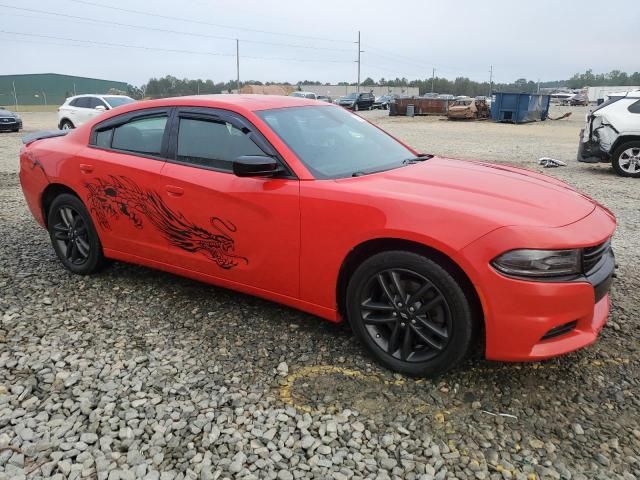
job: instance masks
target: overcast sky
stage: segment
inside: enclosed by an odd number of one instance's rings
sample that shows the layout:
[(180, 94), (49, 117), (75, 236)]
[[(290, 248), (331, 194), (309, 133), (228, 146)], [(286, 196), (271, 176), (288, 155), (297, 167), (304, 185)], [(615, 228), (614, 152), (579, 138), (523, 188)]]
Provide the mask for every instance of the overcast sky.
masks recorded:
[[(583, 1), (462, 1), (318, 0), (314, 1), (254, 0), (61, 0), (54, 2), (46, 0), (0, 0), (0, 31), (2, 50), (0, 74), (50, 72), (125, 81), (139, 86), (150, 78), (167, 75), (223, 81), (236, 78), (235, 38), (240, 38), (240, 75), (243, 80), (281, 81), (318, 80), (325, 82), (352, 81), (356, 80), (357, 30), (362, 31), (362, 78), (429, 78), (434, 67), (437, 75), (452, 79), (464, 75), (479, 81), (488, 79), (490, 64), (494, 69), (494, 82), (509, 82), (521, 77), (533, 80), (563, 79), (591, 67), (596, 73), (617, 69), (630, 72), (640, 70), (640, 4), (637, 0)], [(62, 38), (99, 43), (93, 44), (68, 41)], [(115, 23), (146, 27), (135, 28)], [(142, 12), (126, 12), (117, 8)]]

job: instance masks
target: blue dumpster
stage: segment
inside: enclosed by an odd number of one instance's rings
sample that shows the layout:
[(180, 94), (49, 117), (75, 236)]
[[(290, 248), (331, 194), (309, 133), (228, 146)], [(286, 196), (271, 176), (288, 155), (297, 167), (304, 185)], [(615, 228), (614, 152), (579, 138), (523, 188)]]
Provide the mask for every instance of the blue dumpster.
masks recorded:
[(497, 122), (503, 122), (520, 123), (536, 121), (543, 121), (547, 118), (549, 109), (550, 99), (550, 95), (545, 95), (521, 93), (504, 93), (498, 92), (492, 94), (491, 115), (492, 119)]

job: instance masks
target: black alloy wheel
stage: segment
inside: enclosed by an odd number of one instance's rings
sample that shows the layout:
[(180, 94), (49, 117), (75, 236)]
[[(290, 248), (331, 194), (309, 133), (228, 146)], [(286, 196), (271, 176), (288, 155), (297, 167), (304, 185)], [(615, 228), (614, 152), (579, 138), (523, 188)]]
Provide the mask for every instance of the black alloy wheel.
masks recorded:
[(54, 199), (49, 210), (48, 221), (48, 227), (53, 247), (60, 260), (66, 268), (75, 273), (82, 274), (90, 274), (99, 268), (103, 262), (102, 248), (99, 239), (87, 210), (78, 198), (69, 194), (62, 194)]
[(366, 260), (355, 272), (349, 284), (347, 295), (348, 318), (355, 333), (377, 360), (391, 369), (411, 375), (430, 376), (442, 373), (460, 362), (470, 349), (472, 338), (473, 317), (468, 299), (454, 278), (438, 264), (422, 256), (410, 252), (392, 251), (375, 255)]
[(393, 357), (408, 362), (418, 362), (428, 360), (436, 356), (445, 349), (449, 341), (452, 324), (451, 312), (445, 297), (431, 281), (414, 271), (403, 269), (388, 269), (380, 272), (370, 279), (364, 290), (360, 305), (360, 315), (367, 330), (378, 346)]

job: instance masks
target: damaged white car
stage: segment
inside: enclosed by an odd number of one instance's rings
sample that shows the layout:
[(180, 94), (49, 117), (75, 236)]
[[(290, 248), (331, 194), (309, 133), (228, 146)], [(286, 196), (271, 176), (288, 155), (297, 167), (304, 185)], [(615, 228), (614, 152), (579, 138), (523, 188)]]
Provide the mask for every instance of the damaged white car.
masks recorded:
[(616, 173), (622, 176), (640, 178), (640, 90), (611, 95), (607, 101), (597, 107), (587, 115), (585, 128), (581, 130), (579, 148), (577, 157), (578, 161), (587, 163), (610, 162)]

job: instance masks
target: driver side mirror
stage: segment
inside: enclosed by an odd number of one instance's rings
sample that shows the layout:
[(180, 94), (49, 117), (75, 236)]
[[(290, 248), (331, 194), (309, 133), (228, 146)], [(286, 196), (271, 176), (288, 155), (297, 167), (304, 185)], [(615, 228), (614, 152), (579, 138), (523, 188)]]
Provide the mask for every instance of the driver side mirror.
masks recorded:
[(274, 158), (267, 156), (248, 155), (239, 157), (233, 162), (233, 173), (239, 177), (271, 177), (283, 171), (280, 167), (278, 162)]
[(103, 105), (98, 105), (94, 107), (95, 110), (103, 112), (104, 111), (106, 111), (106, 107)]

